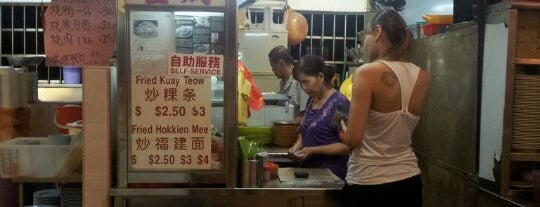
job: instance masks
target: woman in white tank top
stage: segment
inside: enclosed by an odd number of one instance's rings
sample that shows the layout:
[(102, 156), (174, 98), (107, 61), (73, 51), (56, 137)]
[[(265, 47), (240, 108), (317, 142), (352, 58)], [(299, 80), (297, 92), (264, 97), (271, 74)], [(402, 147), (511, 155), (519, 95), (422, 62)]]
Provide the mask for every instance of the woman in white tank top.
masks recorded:
[(353, 89), (348, 124), (343, 128), (348, 129), (342, 143), (351, 151), (348, 164), (347, 185), (344, 189), (347, 206), (421, 206), (422, 200), (422, 186), (416, 157), (411, 147), (411, 135), (419, 120), (423, 109), (429, 86), (429, 76), (426, 70), (421, 69), (408, 61), (407, 54), (411, 37), (404, 21), (397, 12), (390, 10), (385, 10), (376, 14), (369, 25), (366, 25), (366, 33), (364, 43), (365, 57), (369, 62), (361, 67), (354, 75)]

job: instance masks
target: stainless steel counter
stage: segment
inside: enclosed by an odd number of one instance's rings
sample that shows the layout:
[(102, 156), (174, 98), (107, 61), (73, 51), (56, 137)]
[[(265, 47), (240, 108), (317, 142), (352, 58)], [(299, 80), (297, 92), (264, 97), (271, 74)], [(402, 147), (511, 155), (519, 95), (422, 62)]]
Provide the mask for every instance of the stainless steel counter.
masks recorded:
[(268, 146), (264, 146), (262, 151), (263, 151), (267, 152), (269, 156), (267, 160), (267, 161), (279, 163), (289, 163), (289, 166), (294, 164), (292, 160), (288, 157), (288, 147), (281, 147), (270, 145)]
[(182, 188), (142, 188), (140, 189), (111, 189), (110, 193), (114, 198), (114, 206), (144, 207), (151, 206), (179, 206), (202, 207), (227, 206), (247, 206), (270, 207), (280, 206), (285, 207), (300, 207), (304, 206), (315, 207), (322, 207), (343, 206), (343, 198), (341, 194), (341, 189), (329, 188), (225, 188), (192, 188), (188, 189)]
[(132, 207), (155, 206), (200, 206), (202, 207), (213, 206), (277, 206), (291, 207), (306, 206), (314, 207), (340, 206), (344, 205), (341, 191), (344, 184), (343, 180), (327, 179), (315, 179), (321, 175), (315, 171), (327, 170), (325, 169), (301, 169), (310, 171), (310, 178), (302, 179), (288, 178), (286, 182), (281, 182), (277, 179), (266, 183), (263, 188), (149, 188), (111, 189), (110, 194), (115, 199), (115, 206), (128, 206)]

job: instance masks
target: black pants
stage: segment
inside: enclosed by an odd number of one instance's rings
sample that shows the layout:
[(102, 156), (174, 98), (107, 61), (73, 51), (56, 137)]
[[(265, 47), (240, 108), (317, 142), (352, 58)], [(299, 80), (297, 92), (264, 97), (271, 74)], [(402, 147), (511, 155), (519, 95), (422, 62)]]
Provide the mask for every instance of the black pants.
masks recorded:
[(420, 175), (418, 175), (403, 180), (376, 185), (346, 185), (344, 188), (344, 192), (346, 200), (346, 207), (392, 207), (396, 206), (411, 207), (422, 207), (422, 185)]

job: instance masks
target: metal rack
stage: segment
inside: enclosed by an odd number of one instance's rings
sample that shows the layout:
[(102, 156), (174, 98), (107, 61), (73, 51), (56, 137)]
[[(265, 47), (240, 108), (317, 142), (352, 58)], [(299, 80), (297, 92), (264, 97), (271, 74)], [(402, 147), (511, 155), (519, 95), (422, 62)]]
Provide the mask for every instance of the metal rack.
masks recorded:
[(355, 13), (325, 12), (300, 11), (305, 16), (309, 26), (308, 34), (305, 40), (299, 44), (294, 46), (289, 46), (289, 50), (292, 56), (297, 60), (303, 56), (308, 54), (321, 56), (325, 59), (325, 63), (335, 67), (337, 72), (341, 74), (342, 81), (347, 76), (347, 67), (349, 59), (346, 53), (347, 49), (358, 47), (361, 40), (358, 39), (358, 33), (364, 30), (365, 13)]
[[(32, 4), (0, 4), (0, 15), (1, 19), (0, 26), (0, 61), (1, 65), (9, 65), (6, 56), (14, 54), (44, 54), (44, 32), (42, 22), (42, 16), (47, 6), (45, 3), (40, 5)], [(35, 71), (38, 75), (39, 84), (62, 84), (62, 69), (59, 67), (48, 67), (43, 63), (37, 66), (28, 67), (30, 71)]]
[[(325, 60), (325, 64), (336, 66), (336, 71), (340, 73), (343, 79), (346, 78), (347, 72), (348, 58), (346, 53), (347, 49), (358, 47), (362, 40), (358, 39), (358, 33), (364, 30), (365, 19), (365, 13), (361, 12), (356, 13), (334, 12), (304, 11), (297, 11), (304, 15), (309, 25), (309, 29), (306, 39), (298, 45), (289, 45), (289, 51), (295, 60), (299, 60), (302, 56), (309, 55), (321, 55)], [(261, 23), (264, 15), (263, 10), (259, 11), (255, 10), (250, 13), (252, 17), (252, 23)], [(275, 10), (273, 14), (273, 22), (278, 23), (282, 22), (283, 10)], [(324, 51), (326, 47), (328, 50)]]
[[(524, 113), (529, 116), (537, 119), (539, 116), (529, 108), (537, 106), (535, 102), (523, 101), (523, 88), (516, 88), (524, 82), (517, 77), (526, 73), (526, 68), (530, 67), (529, 71), (536, 71), (540, 66), (540, 57), (537, 50), (529, 48), (538, 48), (539, 44), (536, 40), (536, 36), (530, 34), (540, 30), (536, 21), (540, 15), (540, 4), (535, 2), (523, 1), (506, 1), (492, 5), (488, 13), (487, 18), (487, 24), (503, 23), (507, 26), (508, 30), (505, 35), (507, 35), (507, 47), (505, 63), (506, 72), (504, 77), (505, 81), (504, 93), (504, 109), (501, 114), (502, 126), (502, 152), (500, 178), (500, 193), (504, 196), (517, 197), (531, 194), (533, 190), (521, 188), (515, 181), (521, 181), (525, 179), (519, 174), (530, 166), (540, 164), (540, 153), (536, 147), (530, 148), (525, 148), (517, 146), (517, 140), (524, 137), (529, 140), (536, 135), (534, 133), (538, 126), (537, 122), (533, 119), (523, 119), (519, 118)], [(527, 147), (535, 145), (534, 143), (523, 142), (519, 144)], [(531, 74), (531, 76), (538, 76), (538, 72)], [(527, 132), (524, 136), (523, 131)], [(533, 98), (536, 96), (529, 96)]]

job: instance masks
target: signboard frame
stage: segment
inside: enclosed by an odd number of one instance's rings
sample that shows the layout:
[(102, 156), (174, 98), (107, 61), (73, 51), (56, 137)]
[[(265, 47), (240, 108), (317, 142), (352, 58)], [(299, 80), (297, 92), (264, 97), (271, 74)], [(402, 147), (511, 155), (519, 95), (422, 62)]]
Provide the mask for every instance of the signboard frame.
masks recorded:
[[(168, 5), (170, 6), (127, 5), (128, 0), (118, 0), (118, 47), (118, 60), (117, 84), (118, 92), (111, 103), (117, 106), (112, 112), (113, 123), (111, 127), (117, 150), (117, 188), (128, 188), (129, 184), (136, 183), (188, 183), (192, 185), (216, 185), (231, 188), (236, 187), (236, 161), (237, 157), (236, 140), (236, 94), (237, 76), (236, 24), (236, 1), (226, 1), (223, 7), (186, 6)], [(224, 13), (225, 29), (225, 48), (223, 52), (224, 60), (222, 73), (224, 82), (224, 102), (219, 104), (223, 106), (224, 134), (224, 140), (223, 167), (218, 170), (169, 170), (165, 171), (155, 170), (136, 171), (130, 168), (130, 145), (131, 139), (129, 133), (131, 106), (131, 69), (130, 44), (130, 16), (132, 11), (150, 11), (215, 12)]]

